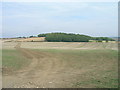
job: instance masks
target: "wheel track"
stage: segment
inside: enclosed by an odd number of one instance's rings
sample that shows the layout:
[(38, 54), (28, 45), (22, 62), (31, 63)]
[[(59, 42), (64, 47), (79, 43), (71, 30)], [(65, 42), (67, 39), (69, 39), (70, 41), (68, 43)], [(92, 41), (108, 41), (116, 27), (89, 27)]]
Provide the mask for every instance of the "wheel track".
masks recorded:
[[(48, 86), (48, 82), (52, 81), (52, 77), (53, 79), (56, 75), (55, 74), (62, 69), (64, 69), (65, 63), (64, 64), (63, 60), (59, 60), (55, 58), (54, 57), (54, 56), (45, 52), (41, 52), (33, 51), (29, 49), (19, 47), (21, 46), (21, 43), (19, 43), (14, 47), (19, 51), (27, 58), (31, 60), (31, 64), (28, 66), (17, 72), (17, 77), (21, 78), (25, 83), (26, 85), (30, 82), (28, 81), (32, 81), (33, 82), (29, 85), (32, 85), (34, 87), (46, 87), (47, 84)], [(23, 85), (15, 84), (14, 87), (22, 87)], [(37, 67), (41, 66), (40, 67), (42, 68), (37, 69)], [(28, 87), (26, 86), (24, 84), (24, 87)], [(42, 82), (39, 82), (40, 81)], [(40, 83), (37, 83), (38, 82)]]

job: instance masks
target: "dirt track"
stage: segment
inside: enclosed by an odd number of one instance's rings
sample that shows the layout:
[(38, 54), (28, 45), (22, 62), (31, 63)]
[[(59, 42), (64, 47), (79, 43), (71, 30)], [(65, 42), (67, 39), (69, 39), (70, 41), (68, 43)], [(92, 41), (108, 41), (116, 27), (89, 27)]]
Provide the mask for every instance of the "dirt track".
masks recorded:
[[(55, 58), (52, 57), (54, 56), (50, 56), (52, 55), (44, 52), (39, 52), (39, 53), (35, 51), (33, 51), (29, 49), (21, 48), (21, 43), (19, 43), (14, 47), (18, 50), (27, 58), (30, 60), (31, 60), (31, 64), (28, 66), (17, 72), (15, 76), (13, 75), (5, 76), (3, 83), (6, 83), (2, 85), (4, 86), (2, 87), (14, 88), (12, 87), (28, 88), (37, 88), (41, 87), (39, 88), (52, 87), (56, 87), (58, 86), (54, 83), (57, 82), (58, 84), (60, 77), (59, 79), (59, 74), (56, 72), (58, 72), (62, 69), (64, 68), (65, 63), (64, 61), (64, 65), (62, 60), (59, 60)], [(13, 82), (10, 81), (12, 80)]]
[[(100, 53), (99, 58), (94, 60), (94, 57), (97, 58), (91, 52), (89, 56), (90, 59), (80, 56), (79, 56), (80, 54), (76, 55), (69, 54), (59, 53), (53, 53), (42, 51), (32, 50), (28, 48), (22, 48), (24, 47), (24, 43), (18, 43), (14, 48), (27, 58), (29, 61), (30, 59), (30, 63), (28, 66), (24, 67), (21, 69), (12, 73), (13, 74), (7, 74), (3, 75), (3, 81), (2, 79), (3, 88), (63, 88), (61, 87), (68, 88), (75, 88), (77, 87), (72, 84), (74, 84), (79, 81), (79, 82), (87, 82), (94, 79), (97, 79), (98, 77), (101, 77), (102, 78), (100, 80), (104, 80), (102, 77), (104, 77), (103, 74), (100, 76), (98, 75), (102, 73), (102, 72), (105, 73), (109, 70), (113, 71), (118, 70), (114, 67), (113, 69), (112, 66), (117, 66), (117, 61), (113, 58), (109, 58), (102, 54), (104, 54), (108, 55), (105, 53)], [(86, 85), (83, 83), (83, 85), (78, 86), (82, 88), (85, 87), (87, 88), (94, 87), (95, 87), (94, 84), (90, 84)], [(92, 45), (94, 44), (90, 43), (89, 45), (87, 44), (84, 46), (89, 46), (90, 44), (92, 48), (93, 47)], [(109, 44), (111, 45), (107, 47), (109, 48), (110, 47), (114, 45)], [(30, 47), (31, 44), (28, 44), (28, 47)], [(105, 45), (104, 45), (105, 49), (107, 46)], [(111, 76), (109, 75), (107, 76), (105, 76), (105, 77)], [(70, 59), (71, 60), (66, 60), (66, 59)], [(84, 44), (83, 42), (82, 46)], [(114, 73), (110, 74), (113, 75), (113, 74)], [(109, 77), (108, 80), (110, 80)], [(47, 43), (46, 46), (48, 45)], [(9, 45), (8, 43), (7, 45)], [(39, 46), (38, 44), (37, 46)], [(42, 46), (44, 46), (43, 44)], [(96, 55), (98, 55), (97, 53)], [(93, 56), (91, 56), (92, 54)], [(104, 66), (104, 70), (103, 68)], [(102, 81), (104, 82), (106, 81)], [(75, 44), (76, 46), (76, 43)], [(82, 55), (82, 52), (81, 54)], [(67, 58), (68, 57), (70, 58)], [(80, 61), (77, 61), (78, 60)]]

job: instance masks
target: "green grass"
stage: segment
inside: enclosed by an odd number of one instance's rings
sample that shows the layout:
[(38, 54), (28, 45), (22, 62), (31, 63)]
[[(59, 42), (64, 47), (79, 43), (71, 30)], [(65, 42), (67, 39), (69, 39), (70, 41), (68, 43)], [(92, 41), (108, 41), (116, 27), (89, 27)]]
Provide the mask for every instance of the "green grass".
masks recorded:
[[(65, 78), (70, 77), (68, 80), (70, 80), (70, 85), (68, 85), (68, 87), (79, 88), (85, 88), (83, 87), (92, 88), (117, 88), (118, 86), (118, 74), (117, 70), (118, 66), (118, 51), (114, 50), (74, 50), (56, 49), (37, 49), (34, 51), (44, 52), (48, 52), (46, 53), (51, 54), (51, 57), (48, 56), (48, 60), (49, 59), (55, 58), (59, 60), (60, 59), (67, 63), (66, 64), (66, 65), (62, 73), (62, 70), (61, 73), (63, 74), (67, 74), (68, 72), (68, 76)], [(6, 67), (14, 70), (18, 70), (27, 65), (28, 63), (29, 65), (29, 60), (24, 57), (19, 51), (15, 50), (10, 50), (4, 49), (2, 50), (3, 54), (2, 57), (2, 61), (3, 67)], [(77, 73), (75, 72), (79, 72), (80, 73), (75, 75), (71, 73)]]
[(81, 87), (82, 85), (85, 86), (99, 88), (117, 88), (118, 86), (118, 78), (117, 74), (119, 74), (117, 72), (111, 69), (112, 70), (102, 70), (91, 72), (86, 73), (89, 75), (86, 75), (86, 76), (90, 75), (88, 76), (94, 76), (90, 78), (86, 78), (85, 80), (81, 81), (79, 81), (73, 84), (75, 85), (72, 86), (77, 87)]
[[(72, 73), (74, 71), (79, 72), (82, 74), (75, 76), (73, 81), (72, 83), (72, 87), (75, 88), (85, 88), (83, 87), (91, 88), (95, 87), (96, 88), (117, 88), (118, 86), (118, 71), (117, 73), (118, 65), (118, 51), (114, 50), (76, 50), (54, 49), (41, 49), (36, 51), (52, 53), (54, 56), (67, 62), (66, 70), (68, 71), (72, 69), (73, 69)], [(83, 70), (83, 73), (80, 72), (82, 72)]]
[(117, 88), (118, 86), (118, 79), (112, 79), (110, 78), (109, 80), (107, 79), (100, 80), (102, 79), (98, 80), (100, 79), (92, 79), (87, 81), (83, 81), (81, 84), (81, 82), (77, 82), (75, 85), (75, 87), (79, 87), (83, 85), (86, 86), (90, 86), (91, 84), (92, 87), (99, 88)]
[(18, 51), (14, 49), (13, 50), (3, 49), (2, 52), (2, 67), (5, 68), (11, 69), (14, 70), (19, 70), (20, 69), (29, 63), (29, 60), (28, 60)]

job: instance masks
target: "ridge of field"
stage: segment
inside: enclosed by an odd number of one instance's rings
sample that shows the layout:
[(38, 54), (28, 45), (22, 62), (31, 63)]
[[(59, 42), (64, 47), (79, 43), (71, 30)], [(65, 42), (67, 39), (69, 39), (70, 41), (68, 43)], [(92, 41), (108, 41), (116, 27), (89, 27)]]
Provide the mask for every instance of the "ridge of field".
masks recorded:
[(2, 40), (5, 42), (32, 42), (32, 41), (36, 42), (40, 42), (45, 41), (45, 37), (32, 37), (30, 38), (13, 38), (9, 39), (11, 38), (7, 39), (8, 38)]
[[(21, 47), (23, 48), (38, 49), (107, 49), (118, 50), (118, 43), (114, 43), (108, 42), (110, 43), (95, 42), (22, 42)], [(15, 46), (17, 42), (4, 42), (3, 45), (3, 47), (1, 48), (6, 49), (14, 49)]]

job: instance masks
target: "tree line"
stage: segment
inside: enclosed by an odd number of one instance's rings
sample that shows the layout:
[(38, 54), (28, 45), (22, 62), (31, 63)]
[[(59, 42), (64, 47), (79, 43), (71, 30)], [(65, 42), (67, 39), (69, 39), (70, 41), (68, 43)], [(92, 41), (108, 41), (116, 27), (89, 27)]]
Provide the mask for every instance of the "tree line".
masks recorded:
[(93, 37), (85, 35), (78, 34), (68, 33), (47, 33), (45, 34), (39, 34), (38, 37), (45, 37), (45, 40), (49, 42), (89, 42), (89, 40), (94, 40), (100, 42), (104, 41), (103, 40), (107, 42), (110, 41), (116, 41), (114, 39), (106, 37)]

